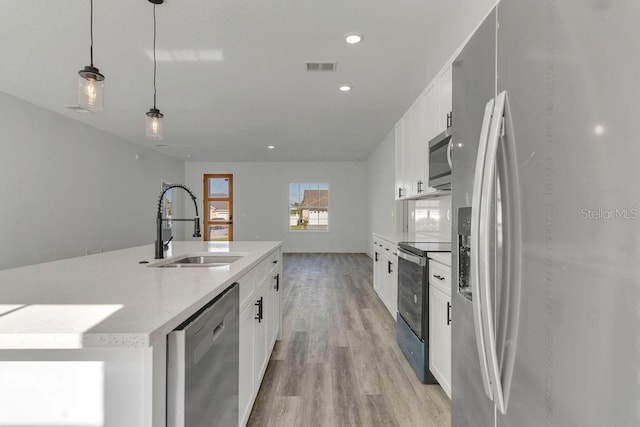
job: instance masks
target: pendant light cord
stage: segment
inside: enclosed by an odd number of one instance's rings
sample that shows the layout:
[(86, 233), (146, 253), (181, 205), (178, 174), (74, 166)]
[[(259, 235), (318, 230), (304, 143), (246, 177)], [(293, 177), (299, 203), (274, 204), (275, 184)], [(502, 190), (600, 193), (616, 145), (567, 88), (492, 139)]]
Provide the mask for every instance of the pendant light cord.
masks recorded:
[(153, 108), (156, 109), (156, 94), (157, 96), (156, 79), (157, 66), (156, 55), (156, 3), (153, 6), (153, 55), (154, 67), (153, 76), (154, 98), (154, 104)]
[(90, 0), (90, 59), (91, 67), (93, 67), (93, 0)]

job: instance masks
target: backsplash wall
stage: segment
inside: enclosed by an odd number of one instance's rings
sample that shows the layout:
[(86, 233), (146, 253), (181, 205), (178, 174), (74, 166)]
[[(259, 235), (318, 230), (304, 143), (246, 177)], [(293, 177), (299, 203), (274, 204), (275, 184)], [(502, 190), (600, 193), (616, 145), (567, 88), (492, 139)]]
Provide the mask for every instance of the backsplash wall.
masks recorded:
[(407, 202), (407, 231), (410, 233), (417, 233), (433, 235), (442, 238), (451, 239), (451, 194), (417, 200), (412, 200)]

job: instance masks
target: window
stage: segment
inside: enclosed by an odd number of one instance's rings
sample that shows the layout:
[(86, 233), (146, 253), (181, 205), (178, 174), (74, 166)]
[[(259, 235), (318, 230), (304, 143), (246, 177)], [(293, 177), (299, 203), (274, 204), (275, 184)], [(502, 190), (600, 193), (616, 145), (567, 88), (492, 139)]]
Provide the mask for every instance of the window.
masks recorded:
[(329, 204), (329, 187), (328, 183), (289, 183), (289, 231), (328, 231), (329, 227), (329, 220), (328, 216)]

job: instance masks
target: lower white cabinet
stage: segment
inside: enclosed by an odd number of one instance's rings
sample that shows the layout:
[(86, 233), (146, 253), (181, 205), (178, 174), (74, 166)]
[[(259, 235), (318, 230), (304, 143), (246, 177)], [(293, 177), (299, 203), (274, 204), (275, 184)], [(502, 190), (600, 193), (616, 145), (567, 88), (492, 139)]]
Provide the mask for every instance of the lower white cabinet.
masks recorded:
[(239, 427), (245, 426), (249, 417), (262, 380), (267, 367), (274, 344), (281, 331), (280, 288), (281, 267), (280, 250), (271, 254), (257, 267), (239, 281), (240, 287), (251, 290), (241, 302), (240, 312), (239, 339)]
[(451, 268), (430, 259), (429, 267), (429, 368), (447, 395), (451, 398), (451, 299), (449, 286)]
[(380, 238), (374, 235), (373, 255), (374, 259), (373, 274), (374, 272), (374, 289), (393, 317), (396, 321), (397, 309), (398, 290), (397, 286), (398, 282), (397, 267), (398, 263), (397, 254), (397, 250), (395, 244)]

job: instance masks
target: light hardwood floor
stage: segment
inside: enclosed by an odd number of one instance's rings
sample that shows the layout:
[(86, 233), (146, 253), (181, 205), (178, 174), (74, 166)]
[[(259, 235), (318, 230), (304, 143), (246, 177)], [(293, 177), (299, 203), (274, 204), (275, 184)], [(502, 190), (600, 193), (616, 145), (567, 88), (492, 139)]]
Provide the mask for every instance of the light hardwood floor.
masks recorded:
[(283, 327), (282, 340), (277, 342), (248, 423), (251, 426), (450, 426), (450, 402), (439, 385), (421, 385), (396, 343), (394, 321), (372, 287), (372, 260), (364, 254), (285, 254), (283, 261)]

